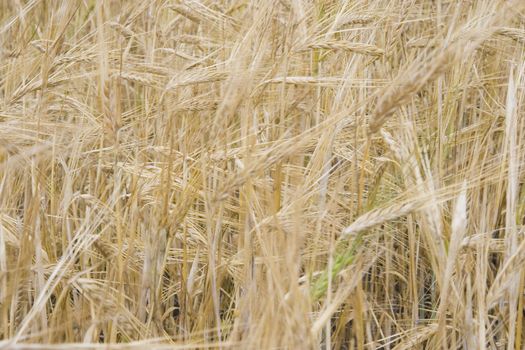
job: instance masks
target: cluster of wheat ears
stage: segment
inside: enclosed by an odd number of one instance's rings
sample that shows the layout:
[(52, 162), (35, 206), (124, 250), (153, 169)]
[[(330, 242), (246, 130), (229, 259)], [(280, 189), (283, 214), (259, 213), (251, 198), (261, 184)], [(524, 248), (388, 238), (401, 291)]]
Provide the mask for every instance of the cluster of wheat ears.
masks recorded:
[(0, 0), (0, 349), (492, 349), (524, 349), (525, 341), (525, 0)]

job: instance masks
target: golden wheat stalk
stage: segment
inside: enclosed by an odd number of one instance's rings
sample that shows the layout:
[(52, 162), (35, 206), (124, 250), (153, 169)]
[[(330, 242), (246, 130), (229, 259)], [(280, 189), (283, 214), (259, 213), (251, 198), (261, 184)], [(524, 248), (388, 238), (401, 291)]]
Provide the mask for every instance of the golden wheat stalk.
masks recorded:
[(341, 51), (345, 51), (354, 52), (360, 54), (375, 56), (380, 56), (384, 54), (384, 50), (381, 49), (374, 45), (363, 43), (356, 43), (337, 40), (326, 40), (322, 41), (317, 41), (312, 43), (308, 43), (303, 50), (314, 49), (319, 49)]

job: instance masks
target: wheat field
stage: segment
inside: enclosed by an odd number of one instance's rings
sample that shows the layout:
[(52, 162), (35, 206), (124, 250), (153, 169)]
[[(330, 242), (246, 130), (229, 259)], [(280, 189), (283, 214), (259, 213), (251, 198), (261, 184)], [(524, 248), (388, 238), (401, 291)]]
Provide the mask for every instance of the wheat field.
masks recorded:
[(525, 349), (525, 0), (0, 0), (0, 349), (390, 349)]

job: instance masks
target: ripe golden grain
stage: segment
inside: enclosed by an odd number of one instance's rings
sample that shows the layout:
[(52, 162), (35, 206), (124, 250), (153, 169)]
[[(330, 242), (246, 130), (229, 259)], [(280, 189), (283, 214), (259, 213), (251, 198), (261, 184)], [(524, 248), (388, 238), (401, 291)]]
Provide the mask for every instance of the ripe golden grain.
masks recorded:
[(32, 1), (0, 1), (0, 321), (0, 349), (399, 349), (524, 348), (525, 242), (524, 238), (525, 196), (525, 44), (523, 0), (419, 1), (390, 0), (320, 1), (292, 0)]

